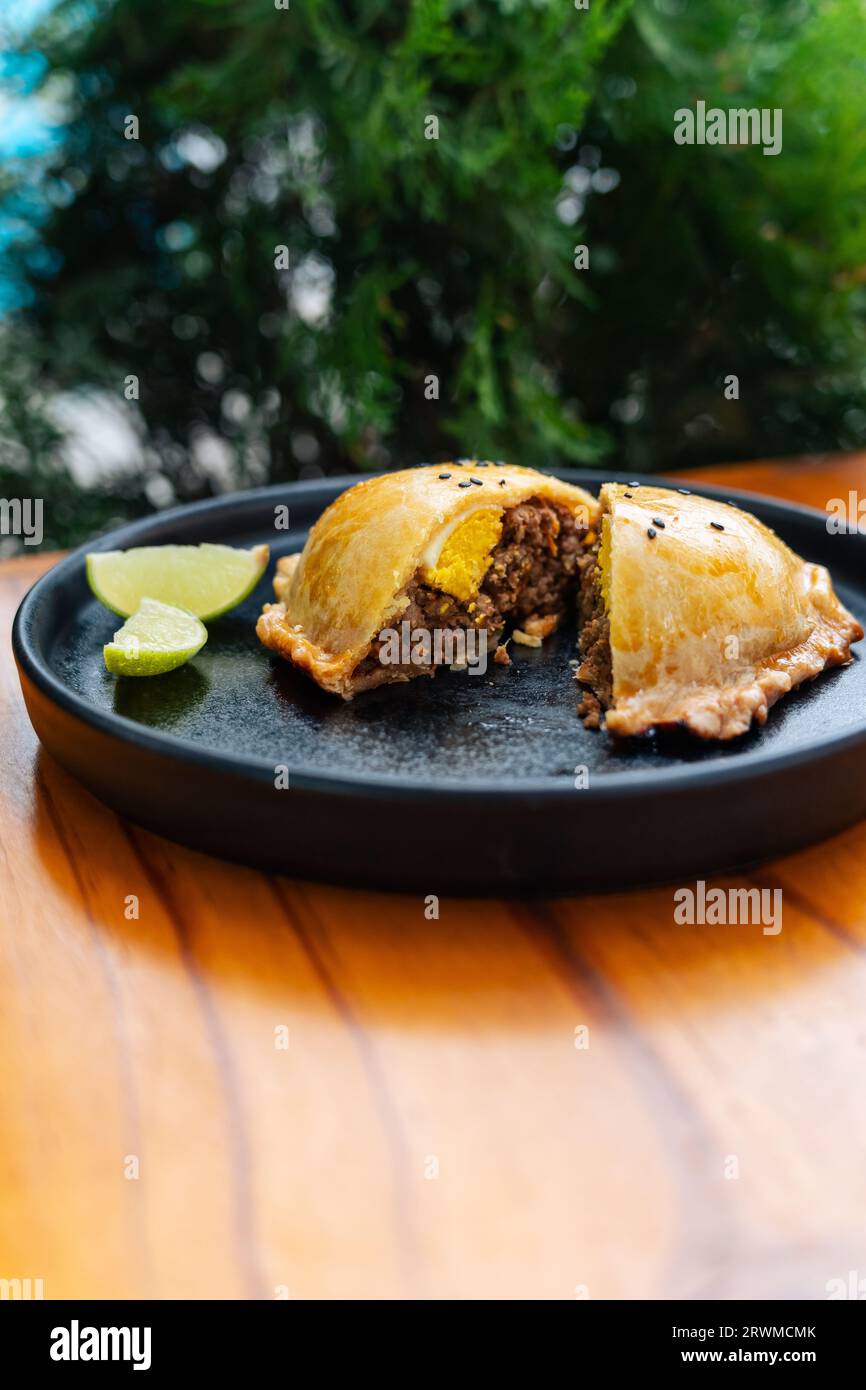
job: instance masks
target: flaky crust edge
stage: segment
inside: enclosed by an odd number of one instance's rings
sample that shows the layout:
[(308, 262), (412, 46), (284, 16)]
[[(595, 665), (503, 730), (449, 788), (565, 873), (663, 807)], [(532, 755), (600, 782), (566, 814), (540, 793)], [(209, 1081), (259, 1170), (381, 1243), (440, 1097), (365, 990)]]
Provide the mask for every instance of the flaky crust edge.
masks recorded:
[(603, 727), (612, 734), (621, 737), (641, 735), (654, 728), (681, 726), (705, 740), (727, 740), (746, 733), (753, 723), (764, 725), (771, 707), (792, 689), (832, 668), (849, 664), (852, 659), (851, 645), (864, 637), (863, 627), (835, 596), (828, 571), (824, 567), (804, 562), (817, 621), (805, 642), (758, 665), (740, 681), (727, 686), (692, 686), (672, 698), (666, 698), (663, 691), (642, 691), (617, 703), (617, 707), (607, 711)]

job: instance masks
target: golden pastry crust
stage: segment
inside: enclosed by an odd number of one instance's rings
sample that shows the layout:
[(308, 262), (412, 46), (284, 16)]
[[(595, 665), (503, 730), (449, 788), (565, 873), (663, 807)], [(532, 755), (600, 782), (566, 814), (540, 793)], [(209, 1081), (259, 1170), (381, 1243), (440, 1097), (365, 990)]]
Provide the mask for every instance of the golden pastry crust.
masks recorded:
[(704, 739), (727, 739), (747, 731), (753, 720), (763, 723), (772, 704), (796, 685), (851, 659), (851, 644), (864, 636), (862, 627), (836, 597), (826, 568), (801, 560), (776, 535), (746, 511), (697, 496), (647, 486), (631, 487), (610, 484), (603, 487), (600, 498), (609, 535), (604, 577), (610, 625), (613, 705), (606, 714), (605, 727), (616, 735), (636, 735), (655, 727), (682, 724)]
[[(265, 606), (256, 628), (263, 644), (308, 672), (324, 688), (349, 699), (354, 692), (353, 674), (380, 630), (398, 618), (407, 605), (406, 588), (455, 526), (480, 508), (509, 509), (534, 496), (567, 507), (592, 526), (598, 518), (599, 504), (589, 493), (560, 479), (518, 466), (487, 464), (480, 468), (475, 460), (393, 472), (361, 481), (334, 500), (313, 528), (302, 553), (279, 560), (274, 585), (277, 603)], [(482, 485), (459, 486), (476, 477)]]

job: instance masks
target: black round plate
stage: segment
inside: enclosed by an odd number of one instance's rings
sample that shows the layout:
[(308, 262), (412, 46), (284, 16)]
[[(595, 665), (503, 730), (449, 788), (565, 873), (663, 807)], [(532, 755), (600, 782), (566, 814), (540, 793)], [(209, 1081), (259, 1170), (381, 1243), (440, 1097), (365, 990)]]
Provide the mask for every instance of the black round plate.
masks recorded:
[[(102, 648), (120, 622), (92, 597), (85, 577), (85, 551), (172, 542), (270, 543), (273, 557), (300, 549), (309, 528), (329, 502), (356, 479), (339, 478), (268, 488), (180, 508), (139, 521), (74, 552), (37, 582), (15, 616), (13, 643), (28, 713), (43, 745), (100, 799), (141, 825), (208, 853), (303, 877), (426, 893), (553, 892), (682, 879), (759, 861), (839, 830), (866, 814), (866, 660), (827, 674), (778, 703), (765, 727), (724, 745), (704, 744), (682, 733), (617, 744), (580, 724), (570, 662), (576, 655), (575, 634), (566, 630), (537, 650), (512, 647), (512, 667), (491, 665), (484, 676), (448, 673), (367, 693), (348, 705), (322, 691), (259, 644), (253, 628), (262, 604), (272, 598), (271, 571), (243, 605), (211, 626), (208, 645), (190, 665), (160, 678), (115, 680), (103, 669)], [(744, 504), (803, 556), (829, 566), (840, 598), (866, 623), (866, 535), (829, 535), (822, 513), (707, 486), (703, 494)], [(571, 471), (560, 475), (594, 489), (608, 475)], [(292, 530), (274, 530), (275, 508), (288, 503)]]

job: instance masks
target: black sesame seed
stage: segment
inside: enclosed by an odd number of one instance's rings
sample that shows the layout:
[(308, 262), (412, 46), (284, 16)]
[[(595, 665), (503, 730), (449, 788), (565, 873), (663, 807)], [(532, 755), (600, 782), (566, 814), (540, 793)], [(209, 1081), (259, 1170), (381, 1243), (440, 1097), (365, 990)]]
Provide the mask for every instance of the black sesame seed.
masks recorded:
[(472, 484), (467, 480), (463, 480), (458, 483), (458, 487), (463, 488), (467, 488)]
[(677, 492), (683, 495), (691, 495), (690, 490), (683, 488), (677, 488)]
[(452, 475), (449, 473), (439, 473), (439, 479), (444, 480), (450, 479)]
[(478, 479), (472, 476), (469, 481), (472, 485), (483, 486), (483, 481)]
[(503, 486), (507, 485), (507, 480), (503, 479), (502, 479), (500, 480), (499, 481), (499, 486)]
[(658, 517), (653, 517), (652, 519), (655, 526), (659, 527), (661, 529), (665, 529), (665, 521)]
[(639, 488), (641, 485), (639, 481), (632, 481), (628, 483), (628, 487)]
[(647, 530), (647, 534), (650, 539), (654, 539), (656, 537), (657, 533), (654, 527), (650, 526)]
[(710, 522), (711, 527), (719, 531), (724, 531), (725, 528), (724, 525), (715, 521)]
[(632, 499), (634, 494), (627, 492), (623, 494), (625, 498)]

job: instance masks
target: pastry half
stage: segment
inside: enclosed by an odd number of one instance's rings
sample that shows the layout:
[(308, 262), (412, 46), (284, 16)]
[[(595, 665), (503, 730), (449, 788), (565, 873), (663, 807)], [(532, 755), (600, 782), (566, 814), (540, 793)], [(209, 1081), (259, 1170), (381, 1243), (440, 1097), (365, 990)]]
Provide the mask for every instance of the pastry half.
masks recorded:
[(597, 501), (582, 489), (531, 469), (473, 460), (389, 473), (359, 482), (335, 500), (313, 527), (302, 553), (279, 560), (274, 585), (277, 602), (266, 606), (256, 626), (262, 643), (307, 672), (323, 688), (350, 700), (358, 691), (424, 674), (433, 675), (439, 665), (458, 665), (466, 644), (493, 649), (509, 623), (534, 644), (555, 627), (578, 588), (580, 569), (596, 539)]
[(587, 723), (619, 735), (637, 735), (656, 727), (683, 725), (702, 738), (727, 739), (747, 731), (753, 720), (763, 724), (771, 705), (795, 686), (851, 659), (851, 644), (864, 636), (862, 627), (835, 596), (826, 568), (800, 560), (776, 535), (746, 511), (690, 494), (655, 487), (608, 484), (602, 488), (600, 538), (593, 562), (587, 567), (583, 598), (580, 680), (589, 686), (580, 709)]

